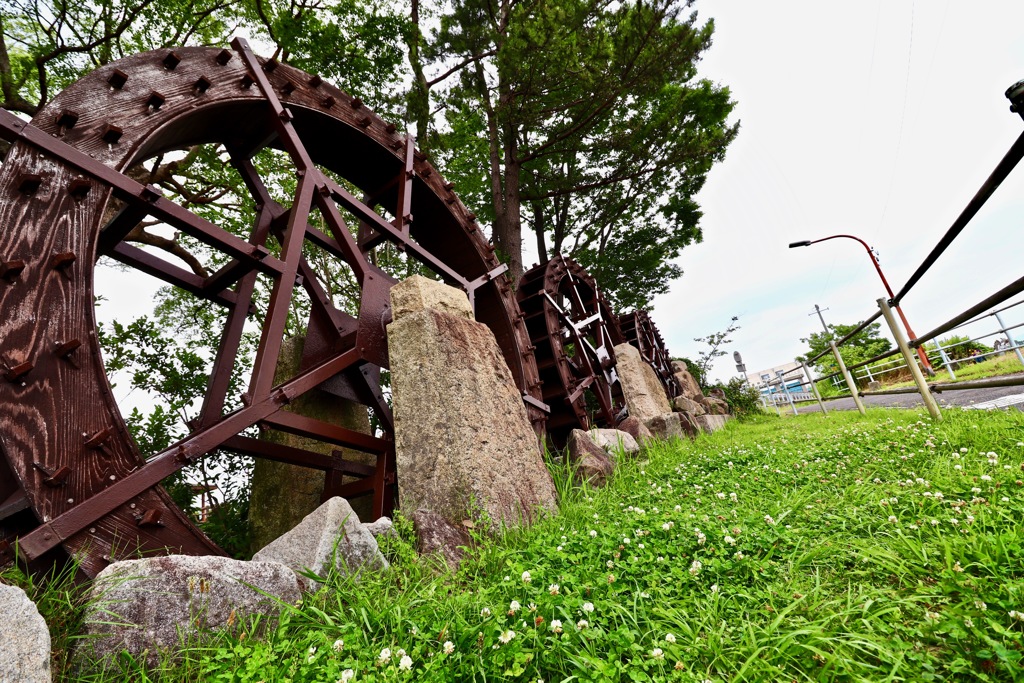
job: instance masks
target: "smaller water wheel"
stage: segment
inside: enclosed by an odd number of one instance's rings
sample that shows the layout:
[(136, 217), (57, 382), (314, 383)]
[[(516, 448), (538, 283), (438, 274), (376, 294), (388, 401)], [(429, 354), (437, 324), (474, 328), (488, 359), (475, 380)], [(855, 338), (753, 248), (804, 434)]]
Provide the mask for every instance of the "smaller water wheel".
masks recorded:
[(671, 358), (663, 339), (656, 325), (645, 310), (639, 310), (623, 314), (618, 316), (618, 323), (625, 341), (638, 349), (642, 358), (653, 367), (665, 389), (667, 395), (670, 400), (681, 394), (681, 388), (672, 371)]
[(554, 444), (562, 445), (571, 429), (588, 429), (594, 426), (614, 426), (624, 414), (624, 400), (615, 368), (614, 345), (624, 342), (611, 308), (601, 295), (594, 279), (577, 263), (560, 255), (528, 271), (520, 281), (518, 296), (540, 374), (542, 398), (551, 408), (547, 426), (548, 435)]

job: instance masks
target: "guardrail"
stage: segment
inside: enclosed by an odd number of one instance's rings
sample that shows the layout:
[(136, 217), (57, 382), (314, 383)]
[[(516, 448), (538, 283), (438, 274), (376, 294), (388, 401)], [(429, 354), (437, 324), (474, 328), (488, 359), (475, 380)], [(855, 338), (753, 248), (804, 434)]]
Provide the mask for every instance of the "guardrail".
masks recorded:
[[(934, 341), (937, 347), (935, 351), (954, 379), (952, 364), (946, 352), (950, 347), (939, 347), (937, 337), (990, 316), (995, 316), (1000, 329), (969, 341), (1004, 333), (1010, 341), (1009, 351), (1013, 351), (1024, 366), (1021, 345), (1014, 342), (1009, 332), (1024, 325), (1006, 326), (999, 314), (1024, 303), (1020, 301), (1001, 308), (996, 307), (1024, 291), (1024, 276), (1018, 279), (926, 333), (908, 340), (897, 324), (893, 311), (949, 247), (1024, 157), (1024, 132), (1017, 139), (942, 237), (899, 291), (889, 299), (878, 299), (876, 311), (840, 340), (830, 342), (830, 347), (807, 360), (803, 368), (794, 369), (778, 378), (784, 384), (786, 375), (799, 370), (807, 372), (815, 398), (821, 403), (815, 386), (817, 382), (841, 376), (860, 412), (866, 412), (860, 396), (918, 392), (934, 420), (941, 420), (941, 412), (932, 392), (959, 390), (981, 387), (1024, 385), (1024, 377), (997, 378), (985, 381), (929, 384), (925, 379), (916, 350)], [(847, 368), (838, 349), (880, 318), (884, 319), (896, 344), (896, 348)], [(879, 391), (860, 391), (851, 372), (863, 368), (870, 377), (869, 367), (899, 354), (903, 362), (891, 369), (908, 369), (916, 387)], [(832, 352), (839, 370), (823, 377), (813, 378), (806, 367)], [(1024, 117), (1024, 79), (1007, 90), (1006, 95), (1011, 102), (1011, 110)]]

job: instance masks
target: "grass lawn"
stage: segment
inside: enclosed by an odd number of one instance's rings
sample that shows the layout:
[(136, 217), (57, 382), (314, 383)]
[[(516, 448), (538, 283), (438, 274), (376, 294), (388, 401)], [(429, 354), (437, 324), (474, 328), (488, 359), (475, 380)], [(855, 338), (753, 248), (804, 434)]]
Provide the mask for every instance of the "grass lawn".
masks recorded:
[(145, 675), (129, 663), (131, 680), (340, 682), (345, 681), (872, 681), (1021, 680), (1024, 637), (1024, 415), (1018, 412), (944, 411), (945, 421), (936, 425), (920, 412), (871, 410), (866, 418), (854, 413), (811, 414), (785, 420), (765, 415), (696, 440), (654, 446), (643, 460), (621, 463), (613, 483), (601, 490), (582, 492), (562, 484), (562, 512), (530, 528), (480, 542), (457, 575), (441, 573), (411, 550), (409, 525), (399, 521), (402, 538), (384, 544), (394, 568), (356, 584), (336, 577), (259, 638), (240, 633), (185, 652), (186, 661)]
[[(952, 380), (946, 368), (939, 364), (935, 364), (936, 374), (934, 378), (929, 378), (928, 382), (943, 382), (976, 380), (989, 377), (1000, 376), (1024, 372), (1024, 368), (1013, 352), (991, 357), (980, 363), (975, 363), (971, 361), (959, 361), (959, 367), (953, 370), (957, 380)], [(914, 385), (912, 380), (885, 385), (885, 388), (894, 388)]]

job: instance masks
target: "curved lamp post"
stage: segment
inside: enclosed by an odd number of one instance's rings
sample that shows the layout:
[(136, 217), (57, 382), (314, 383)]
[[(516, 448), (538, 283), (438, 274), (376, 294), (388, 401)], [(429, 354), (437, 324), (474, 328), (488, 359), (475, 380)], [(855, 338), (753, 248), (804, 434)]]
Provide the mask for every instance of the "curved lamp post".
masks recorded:
[[(860, 238), (846, 234), (838, 234), (815, 240), (806, 240), (789, 243), (789, 248), (804, 247), (820, 242), (838, 238), (845, 238), (852, 239), (860, 243), (866, 250), (884, 286), (890, 300), (894, 299), (894, 294), (881, 269), (877, 258), (869, 245)], [(916, 337), (899, 305), (894, 307), (902, 322), (910, 339), (915, 339)], [(934, 372), (923, 348), (918, 346), (917, 353), (928, 374), (933, 376)]]

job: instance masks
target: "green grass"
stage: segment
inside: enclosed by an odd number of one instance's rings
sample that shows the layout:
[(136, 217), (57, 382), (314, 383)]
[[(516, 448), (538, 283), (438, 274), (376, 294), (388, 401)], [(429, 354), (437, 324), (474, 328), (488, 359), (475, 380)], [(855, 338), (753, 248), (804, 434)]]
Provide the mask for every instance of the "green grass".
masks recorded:
[(1010, 681), (1023, 679), (1024, 613), (1024, 415), (1017, 412), (946, 411), (938, 425), (917, 412), (872, 410), (866, 418), (854, 413), (813, 414), (785, 420), (764, 416), (731, 425), (715, 435), (652, 447), (644, 460), (622, 463), (608, 488), (585, 493), (562, 484), (562, 512), (530, 528), (480, 540), (457, 575), (447, 574), (413, 552), (409, 524), (398, 521), (402, 538), (385, 544), (393, 570), (356, 583), (330, 576), (327, 588), (285, 612), (279, 624), (261, 637), (229, 636), (183, 651), (184, 660), (148, 675), (140, 668), (104, 680), (336, 682), (351, 669), (354, 681), (919, 681)]
[[(957, 380), (952, 380), (947, 370), (941, 365), (935, 364), (936, 376), (927, 380), (931, 383), (936, 382), (958, 382), (1019, 373), (1024, 372), (1024, 368), (1013, 352), (1000, 355), (991, 357), (981, 363), (975, 363), (971, 361), (959, 361), (959, 367), (953, 370)], [(908, 380), (885, 385), (885, 388), (894, 388), (914, 385), (913, 381)]]

